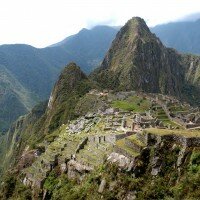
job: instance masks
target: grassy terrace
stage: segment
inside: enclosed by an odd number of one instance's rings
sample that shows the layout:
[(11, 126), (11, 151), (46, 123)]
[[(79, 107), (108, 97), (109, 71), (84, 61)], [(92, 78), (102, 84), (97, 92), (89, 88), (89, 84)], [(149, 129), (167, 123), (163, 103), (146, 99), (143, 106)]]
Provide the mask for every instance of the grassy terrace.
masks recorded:
[(113, 101), (112, 104), (113, 107), (116, 108), (122, 109), (127, 111), (142, 112), (149, 110), (150, 106), (151, 106), (151, 102), (147, 99), (142, 97), (136, 96), (132, 96), (134, 97), (130, 97), (126, 100), (122, 101), (116, 100), (118, 101)]
[(135, 157), (136, 157), (140, 154), (134, 151), (130, 148), (126, 146), (125, 141), (125, 139), (120, 139), (122, 140), (118, 140), (116, 143), (116, 146), (124, 150), (129, 154), (134, 156)]
[(168, 125), (168, 124), (174, 127), (177, 127), (182, 128), (182, 126), (181, 125), (174, 122), (169, 119), (165, 112), (162, 108), (163, 107), (158, 106), (156, 112), (155, 116), (160, 120), (162, 121), (164, 125)]
[(187, 137), (200, 137), (200, 131), (183, 130), (174, 130), (164, 129), (148, 128), (150, 129), (146, 129), (145, 128), (144, 133), (148, 133), (160, 135), (168, 135), (173, 134), (182, 136)]
[(141, 142), (141, 141), (137, 139), (136, 135), (132, 135), (128, 137), (127, 138), (127, 139), (139, 146), (144, 147), (145, 147), (145, 144)]

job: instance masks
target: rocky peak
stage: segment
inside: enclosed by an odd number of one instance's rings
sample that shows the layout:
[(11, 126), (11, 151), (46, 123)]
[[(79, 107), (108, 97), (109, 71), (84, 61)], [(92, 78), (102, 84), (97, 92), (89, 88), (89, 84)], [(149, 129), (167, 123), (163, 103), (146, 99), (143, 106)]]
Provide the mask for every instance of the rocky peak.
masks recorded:
[(179, 56), (174, 50), (164, 47), (160, 41), (155, 35), (151, 33), (144, 20), (138, 17), (134, 17), (127, 22), (121, 29), (118, 33), (110, 48), (105, 57), (100, 68), (94, 73), (94, 79), (98, 81), (101, 85), (103, 87), (120, 90), (137, 90), (147, 92), (157, 92), (174, 95), (175, 94), (179, 95), (181, 86), (183, 81), (182, 69)]
[(68, 94), (74, 91), (81, 81), (87, 79), (87, 77), (81, 70), (79, 66), (72, 62), (73, 63), (69, 63), (63, 70), (60, 75), (58, 80), (55, 85), (49, 100), (49, 102), (48, 106), (50, 110), (53, 106), (53, 103), (56, 101), (61, 103), (66, 96)]
[(88, 78), (75, 63), (69, 63), (63, 70), (56, 83), (50, 97), (48, 105), (48, 108), (46, 112), (47, 113), (46, 126), (46, 132), (53, 130), (63, 123), (66, 123), (69, 119), (73, 119), (75, 117), (74, 108), (80, 97), (87, 93), (92, 87), (92, 83)]
[(142, 36), (144, 34), (150, 34), (150, 31), (144, 20), (145, 19), (143, 19), (139, 17), (133, 17), (132, 19), (128, 20), (128, 21), (122, 29), (122, 30), (126, 30), (131, 32), (129, 33), (132, 34), (134, 33), (140, 35), (138, 36)]

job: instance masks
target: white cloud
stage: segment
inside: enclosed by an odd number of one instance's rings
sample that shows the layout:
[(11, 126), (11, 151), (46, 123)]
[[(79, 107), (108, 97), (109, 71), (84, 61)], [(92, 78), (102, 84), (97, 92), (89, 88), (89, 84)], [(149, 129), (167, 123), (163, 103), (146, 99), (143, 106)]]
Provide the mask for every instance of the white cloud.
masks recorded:
[(98, 24), (119, 25), (123, 25), (130, 17), (137, 16), (143, 17), (150, 26), (179, 19), (186, 15), (200, 11), (200, 0), (118, 0), (16, 0), (0, 0), (0, 25), (1, 29), (0, 36), (0, 43), (27, 43), (38, 47), (42, 47), (51, 44), (60, 40), (71, 34), (78, 32), (82, 27), (90, 27)]

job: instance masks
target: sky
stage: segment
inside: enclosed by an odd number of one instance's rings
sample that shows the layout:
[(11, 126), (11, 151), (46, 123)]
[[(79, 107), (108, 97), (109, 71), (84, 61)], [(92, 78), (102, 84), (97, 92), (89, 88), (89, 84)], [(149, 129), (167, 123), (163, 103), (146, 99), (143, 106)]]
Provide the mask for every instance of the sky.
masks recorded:
[(145, 19), (149, 27), (154, 25), (180, 20), (189, 15), (200, 13), (200, 0), (0, 0), (0, 44), (4, 44), (23, 43), (32, 45), (36, 47), (41, 48), (60, 41), (68, 36), (76, 33), (83, 28), (91, 28), (96, 25), (107, 25), (116, 26), (123, 25), (129, 19), (135, 16), (139, 16)]

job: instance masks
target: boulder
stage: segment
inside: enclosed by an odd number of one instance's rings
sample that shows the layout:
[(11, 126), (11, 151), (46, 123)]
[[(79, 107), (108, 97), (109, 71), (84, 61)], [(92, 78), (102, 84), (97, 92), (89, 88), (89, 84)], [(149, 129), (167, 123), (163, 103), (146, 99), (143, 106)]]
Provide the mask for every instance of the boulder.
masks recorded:
[(101, 183), (98, 190), (99, 193), (103, 193), (104, 190), (106, 185), (106, 180), (104, 179), (102, 179)]
[(133, 163), (131, 159), (126, 157), (126, 156), (113, 152), (108, 156), (107, 160), (109, 161), (109, 162), (117, 164), (120, 168), (125, 169), (129, 169), (129, 171), (131, 167), (132, 169)]
[(66, 163), (62, 163), (60, 166), (61, 173), (65, 173), (67, 170), (67, 164)]

